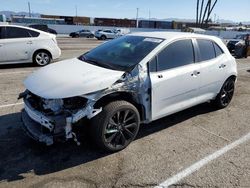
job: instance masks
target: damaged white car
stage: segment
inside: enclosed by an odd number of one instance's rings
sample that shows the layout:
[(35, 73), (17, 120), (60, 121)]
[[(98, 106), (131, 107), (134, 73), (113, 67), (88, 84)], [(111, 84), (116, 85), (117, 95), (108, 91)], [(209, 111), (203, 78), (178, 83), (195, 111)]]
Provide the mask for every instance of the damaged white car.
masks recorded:
[(107, 42), (77, 58), (67, 60), (44, 67), (30, 75), (23, 83), (27, 90), (18, 96), (24, 100), (25, 107), (22, 113), (23, 126), (28, 134), (37, 141), (52, 145), (59, 137), (67, 140), (72, 138), (78, 143), (77, 136), (73, 130), (75, 126), (84, 126), (83, 119), (90, 119), (92, 136), (99, 146), (110, 151), (118, 151), (123, 149), (135, 139), (141, 123), (149, 123), (160, 118), (208, 101), (213, 101), (220, 109), (228, 106), (233, 96), (237, 72), (236, 62), (220, 39), (215, 37), (184, 33), (149, 32), (132, 34)]

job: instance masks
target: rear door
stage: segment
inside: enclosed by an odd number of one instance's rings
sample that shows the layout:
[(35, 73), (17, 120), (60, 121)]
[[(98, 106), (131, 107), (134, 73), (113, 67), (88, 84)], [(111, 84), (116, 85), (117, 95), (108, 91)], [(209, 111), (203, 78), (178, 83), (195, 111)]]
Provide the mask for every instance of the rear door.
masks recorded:
[[(200, 68), (198, 64), (195, 63), (195, 58), (193, 44), (191, 39), (185, 39), (183, 40), (175, 41), (162, 50), (150, 64), (150, 75), (152, 91), (152, 97), (151, 101), (152, 107), (152, 119), (155, 120), (165, 116), (179, 111), (194, 105), (196, 102), (196, 98), (200, 82), (199, 76), (200, 72)], [(157, 64), (156, 68), (154, 68), (154, 64)]]
[(220, 90), (222, 86), (225, 75), (225, 69), (227, 65), (226, 60), (227, 62), (227, 57), (219, 46), (214, 42), (209, 40), (201, 39), (197, 39), (197, 45), (199, 53), (199, 63), (201, 67), (200, 68), (201, 85), (199, 91), (199, 95), (198, 99), (201, 102), (209, 100), (215, 97)]
[(0, 60), (2, 62), (7, 62), (20, 61), (27, 60), (31, 57), (31, 53), (32, 43), (31, 36), (27, 29), (20, 28), (16, 27), (6, 26), (5, 28), (5, 32), (3, 37), (4, 38), (0, 40), (2, 45), (1, 50), (4, 55)]

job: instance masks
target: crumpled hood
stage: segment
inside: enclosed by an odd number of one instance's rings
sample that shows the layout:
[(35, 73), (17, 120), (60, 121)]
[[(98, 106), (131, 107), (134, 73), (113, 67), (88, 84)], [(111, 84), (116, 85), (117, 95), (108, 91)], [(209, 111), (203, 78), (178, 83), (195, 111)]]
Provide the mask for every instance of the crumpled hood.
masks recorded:
[(52, 64), (40, 69), (29, 76), (24, 82), (25, 87), (30, 91), (35, 94), (39, 96), (47, 99), (51, 99), (66, 98), (77, 96), (90, 93), (104, 89), (109, 87), (119, 79), (125, 73), (122, 71), (117, 71), (100, 67), (81, 61), (76, 58), (67, 60)]

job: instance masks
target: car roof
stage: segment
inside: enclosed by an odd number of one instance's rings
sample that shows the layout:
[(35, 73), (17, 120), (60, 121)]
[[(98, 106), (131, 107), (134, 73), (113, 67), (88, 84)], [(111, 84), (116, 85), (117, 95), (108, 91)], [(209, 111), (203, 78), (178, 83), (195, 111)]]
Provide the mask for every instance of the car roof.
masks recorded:
[(129, 35), (134, 36), (150, 37), (154, 38), (158, 38), (168, 40), (172, 40), (182, 38), (199, 38), (211, 40), (222, 40), (217, 37), (206, 35), (192, 33), (182, 32), (166, 32), (160, 31), (162, 32), (137, 32), (129, 34)]

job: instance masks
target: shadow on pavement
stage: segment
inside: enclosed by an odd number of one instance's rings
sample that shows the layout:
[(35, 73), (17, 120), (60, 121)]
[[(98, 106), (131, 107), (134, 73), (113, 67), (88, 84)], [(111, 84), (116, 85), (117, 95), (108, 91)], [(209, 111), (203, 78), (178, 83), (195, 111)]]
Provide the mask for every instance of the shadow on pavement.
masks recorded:
[(0, 65), (0, 69), (4, 69), (19, 68), (28, 68), (37, 67), (37, 66), (31, 63), (21, 63), (19, 64), (12, 64), (4, 65)]
[[(37, 175), (44, 175), (59, 171), (87, 163), (88, 162), (110, 155), (110, 153), (100, 151), (91, 144), (88, 137), (81, 134), (80, 139), (82, 146), (76, 146), (74, 142), (57, 143), (49, 147), (39, 144), (28, 138), (24, 133), (21, 127), (20, 113), (16, 113), (0, 116), (0, 154), (1, 158), (0, 165), (0, 181), (4, 180), (8, 182), (26, 178), (21, 174), (29, 172), (32, 172)], [(216, 110), (209, 104), (203, 104), (184, 111), (159, 120), (147, 125), (142, 125), (137, 139), (141, 139), (149, 135), (168, 128), (182, 122), (201, 114), (209, 113)]]

